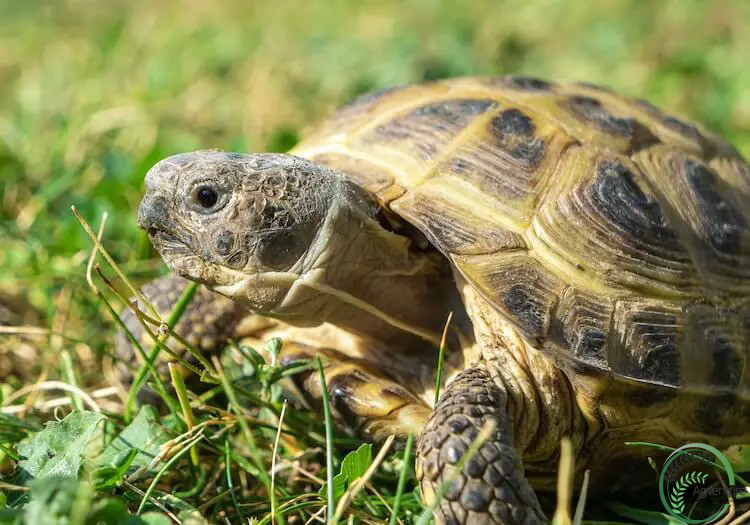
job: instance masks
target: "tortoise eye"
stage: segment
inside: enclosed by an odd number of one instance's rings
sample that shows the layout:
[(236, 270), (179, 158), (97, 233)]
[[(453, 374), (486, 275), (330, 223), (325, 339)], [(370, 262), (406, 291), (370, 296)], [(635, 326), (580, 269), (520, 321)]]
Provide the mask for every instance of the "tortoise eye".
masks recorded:
[(218, 202), (218, 195), (215, 190), (207, 186), (200, 186), (194, 189), (191, 196), (194, 202), (195, 202), (203, 208), (207, 210), (213, 207)]

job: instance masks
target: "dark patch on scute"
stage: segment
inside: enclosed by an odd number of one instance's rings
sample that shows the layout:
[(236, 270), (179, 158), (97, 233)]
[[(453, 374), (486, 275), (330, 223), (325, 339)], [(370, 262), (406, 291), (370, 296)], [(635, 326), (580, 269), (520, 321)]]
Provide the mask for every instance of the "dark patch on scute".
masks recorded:
[(638, 239), (675, 251), (680, 250), (679, 241), (674, 231), (667, 222), (663, 214), (659, 203), (645, 194), (635, 180), (632, 172), (625, 166), (619, 163), (611, 161), (601, 161), (598, 166), (598, 176), (591, 188), (592, 197), (599, 210), (631, 238)]
[(640, 359), (641, 368), (640, 373), (644, 379), (651, 380), (672, 385), (677, 385), (681, 384), (681, 380), (679, 366), (679, 354), (674, 345), (674, 337), (667, 334), (649, 333), (642, 336), (642, 340), (647, 350)]
[(458, 254), (476, 254), (525, 248), (525, 243), (520, 236), (488, 221), (481, 223), (467, 222), (462, 209), (443, 195), (413, 190), (396, 203), (409, 211), (405, 214), (410, 222), (425, 234), (431, 243), (445, 253)]
[(571, 373), (577, 376), (582, 376), (599, 377), (602, 372), (602, 367), (597, 364), (591, 362), (574, 359), (567, 359), (564, 364), (566, 369), (570, 370)]
[(434, 101), (415, 108), (407, 113), (377, 127), (374, 131), (375, 135), (364, 139), (388, 142), (402, 142), (417, 150), (419, 158), (426, 160), (433, 158), (438, 152), (439, 148), (447, 144), (471, 122), (474, 117), (498, 106), (495, 100), (485, 99), (460, 98)]
[(519, 325), (530, 334), (539, 334), (543, 331), (545, 315), (539, 305), (534, 301), (533, 297), (526, 289), (523, 285), (515, 285), (506, 291), (503, 297), (503, 302)]
[(613, 334), (619, 335), (610, 354), (610, 361), (614, 372), (620, 375), (649, 383), (661, 384), (673, 387), (683, 386), (680, 358), (681, 354), (678, 350), (683, 346), (683, 316), (678, 308), (642, 304), (637, 301), (630, 302), (623, 299), (615, 308)]
[(722, 430), (727, 427), (727, 419), (732, 417), (733, 410), (737, 404), (737, 396), (731, 393), (727, 393), (708, 397), (700, 402), (695, 412), (695, 420), (700, 431), (710, 435), (723, 435)]
[(532, 167), (536, 166), (542, 158), (544, 154), (544, 142), (540, 139), (536, 139), (532, 141), (521, 143), (511, 150), (511, 155), (516, 159), (521, 161), (525, 166)]
[(574, 355), (585, 361), (598, 364), (606, 364), (606, 344), (607, 334), (599, 330), (588, 328), (583, 328), (571, 346)]
[(718, 177), (714, 171), (704, 164), (687, 158), (684, 162), (685, 172), (689, 183), (693, 190), (704, 218), (702, 222), (704, 238), (715, 250), (727, 253), (736, 254), (741, 254), (741, 236), (743, 232), (748, 230), (748, 223), (742, 215), (731, 202), (722, 197), (716, 186)]
[(487, 99), (448, 99), (434, 102), (416, 108), (412, 113), (413, 115), (420, 116), (436, 117), (443, 120), (448, 120), (463, 117), (467, 117), (479, 115), (496, 106), (497, 102)]
[(694, 126), (679, 119), (673, 116), (667, 116), (662, 119), (662, 123), (667, 127), (679, 133), (684, 136), (693, 140), (701, 144), (705, 139), (698, 129)]
[(366, 379), (357, 372), (336, 375), (327, 381), (327, 387), (330, 397), (331, 406), (339, 413), (348, 425), (356, 426), (359, 421), (359, 417), (351, 408), (351, 401), (354, 389), (366, 383)]
[(735, 388), (739, 385), (744, 369), (744, 360), (742, 355), (732, 347), (732, 346), (726, 339), (719, 337), (713, 341), (713, 346), (714, 368), (709, 379), (711, 386), (722, 388)]
[(496, 79), (496, 83), (512, 88), (525, 91), (552, 91), (555, 86), (551, 82), (530, 76), (522, 75), (507, 75)]
[(392, 397), (404, 399), (412, 399), (412, 394), (407, 390), (398, 385), (391, 384), (387, 386), (382, 388), (381, 391), (382, 398), (387, 398)]
[(650, 102), (642, 98), (631, 98), (630, 100), (637, 106), (639, 107), (650, 115), (659, 118), (661, 118), (663, 114), (661, 110), (656, 106)]
[(576, 115), (587, 121), (595, 123), (601, 129), (608, 132), (624, 136), (632, 133), (634, 125), (633, 118), (614, 117), (604, 108), (598, 100), (591, 97), (577, 95), (570, 98), (570, 106)]
[(592, 97), (576, 95), (571, 97), (567, 102), (567, 106), (576, 117), (585, 122), (593, 125), (602, 132), (630, 139), (630, 153), (634, 152), (659, 142), (658, 138), (647, 127), (637, 120), (631, 117), (620, 117), (613, 115), (602, 105), (600, 101)]
[(525, 169), (532, 169), (538, 165), (544, 155), (545, 149), (545, 142), (540, 138), (535, 136), (536, 127), (531, 119), (518, 109), (509, 109), (502, 112), (491, 120), (489, 124), (489, 131), (497, 141), (498, 147), (507, 152), (515, 159), (520, 162)]
[(502, 137), (507, 134), (512, 134), (529, 136), (534, 135), (535, 127), (530, 118), (518, 109), (509, 109), (502, 112), (491, 120), (490, 127), (494, 134)]
[(578, 86), (583, 87), (588, 89), (605, 93), (612, 93), (612, 90), (606, 87), (601, 85), (588, 82), (576, 82), (575, 85)]

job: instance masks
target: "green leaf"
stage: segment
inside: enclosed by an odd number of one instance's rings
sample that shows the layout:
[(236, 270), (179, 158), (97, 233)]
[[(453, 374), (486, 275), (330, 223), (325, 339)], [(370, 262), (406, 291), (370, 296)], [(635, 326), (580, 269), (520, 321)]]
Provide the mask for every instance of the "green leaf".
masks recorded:
[(104, 523), (108, 524), (112, 523), (114, 524), (119, 523), (129, 516), (125, 502), (118, 498), (104, 498), (93, 503), (91, 508), (87, 517), (87, 523), (95, 524)]
[[(345, 475), (340, 473), (333, 477), (333, 488), (334, 499), (337, 500), (343, 495), (346, 490), (347, 486), (347, 479)], [(318, 492), (321, 498), (327, 499), (328, 489), (328, 484), (326, 481), (321, 487)]]
[(0, 525), (22, 525), (22, 514), (20, 510), (16, 509), (4, 508), (0, 508)]
[(66, 525), (70, 520), (70, 516), (77, 494), (81, 487), (81, 483), (77, 480), (66, 477), (48, 477), (34, 481), (31, 485), (30, 502), (25, 506), (24, 520), (25, 524), (44, 525)]
[(668, 514), (654, 511), (648, 511), (635, 508), (622, 504), (614, 502), (610, 502), (606, 505), (619, 515), (634, 521), (634, 522), (649, 525), (685, 525), (682, 521), (677, 520)]
[[(355, 480), (363, 475), (372, 462), (372, 444), (362, 444), (357, 450), (349, 452), (342, 462), (340, 471), (333, 479), (333, 492), (335, 501), (340, 498), (351, 484)], [(324, 498), (327, 496), (327, 484), (324, 484), (319, 491), (319, 495)]]
[(372, 463), (372, 444), (363, 444), (356, 450), (348, 453), (344, 459), (341, 466), (341, 473), (345, 475), (350, 483), (363, 475)]
[(172, 437), (159, 422), (159, 414), (153, 406), (144, 405), (133, 420), (106, 448), (98, 459), (100, 466), (118, 467), (124, 464), (126, 458), (130, 455), (132, 450), (137, 451), (128, 466), (130, 471), (147, 466), (158, 455), (160, 447)]
[(98, 429), (100, 424), (105, 418), (102, 414), (85, 411), (75, 411), (66, 416), (62, 421), (47, 423), (44, 429), (18, 445), (18, 452), (22, 459), (19, 463), (22, 473), (18, 483), (26, 485), (33, 478), (43, 479), (52, 477), (76, 479), (86, 455), (91, 453), (89, 443)]
[(113, 489), (121, 484), (135, 458), (139, 453), (137, 449), (132, 449), (124, 455), (119, 454), (115, 457), (116, 465), (112, 466), (106, 466), (100, 467), (93, 471), (92, 476), (92, 480), (94, 487), (97, 491), (104, 491)]

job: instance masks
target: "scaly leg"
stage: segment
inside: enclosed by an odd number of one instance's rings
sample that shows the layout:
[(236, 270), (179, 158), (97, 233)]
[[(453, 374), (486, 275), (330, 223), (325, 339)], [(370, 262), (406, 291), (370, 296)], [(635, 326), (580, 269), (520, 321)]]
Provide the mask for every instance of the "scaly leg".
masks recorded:
[[(325, 364), (324, 372), (330, 403), (336, 417), (359, 435), (377, 443), (392, 434), (404, 439), (410, 432), (418, 436), (432, 411), (426, 404), (397, 382), (365, 362), (341, 354), (334, 349), (310, 346), (287, 339), (283, 343), (280, 359), (283, 364), (305, 359), (311, 359), (319, 354)], [(322, 391), (318, 369), (293, 376), (294, 383), (309, 404), (319, 408), (322, 401)]]
[(490, 437), (457, 475), (437, 507), (435, 516), (438, 523), (462, 525), (477, 524), (536, 524), (548, 522), (541, 510), (535, 494), (525, 478), (520, 456), (513, 443), (512, 423), (507, 414), (508, 397), (504, 389), (493, 381), (484, 369), (476, 367), (461, 372), (449, 385), (442, 395), (419, 440), (417, 452), (417, 475), (425, 498), (428, 502), (433, 501), (439, 486), (456, 474), (455, 467), (486, 422), (493, 421), (496, 427)]

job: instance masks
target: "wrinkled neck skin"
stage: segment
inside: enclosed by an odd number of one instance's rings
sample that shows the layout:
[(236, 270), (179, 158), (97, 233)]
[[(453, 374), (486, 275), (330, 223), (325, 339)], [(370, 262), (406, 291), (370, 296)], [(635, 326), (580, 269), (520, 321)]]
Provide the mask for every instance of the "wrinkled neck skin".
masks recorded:
[[(297, 326), (315, 326), (328, 322), (357, 334), (372, 338), (386, 345), (398, 345), (400, 350), (438, 347), (442, 330), (450, 311), (463, 310), (448, 264), (438, 253), (419, 251), (413, 248), (409, 239), (386, 230), (366, 211), (346, 206), (333, 206), (329, 212), (310, 250), (290, 273), (274, 274), (274, 290), (266, 293), (276, 293), (280, 298), (276, 305), (259, 312)], [(215, 290), (243, 303), (257, 312), (258, 294), (263, 294), (258, 277), (249, 276), (229, 286), (214, 286)]]

